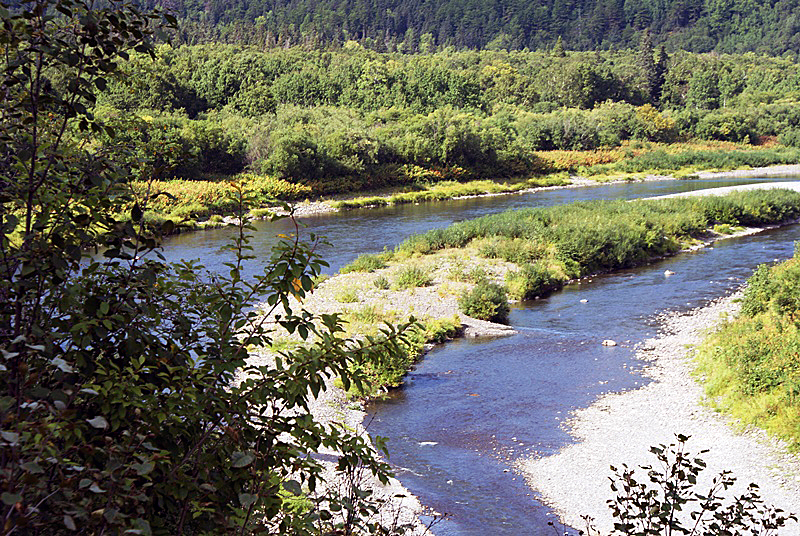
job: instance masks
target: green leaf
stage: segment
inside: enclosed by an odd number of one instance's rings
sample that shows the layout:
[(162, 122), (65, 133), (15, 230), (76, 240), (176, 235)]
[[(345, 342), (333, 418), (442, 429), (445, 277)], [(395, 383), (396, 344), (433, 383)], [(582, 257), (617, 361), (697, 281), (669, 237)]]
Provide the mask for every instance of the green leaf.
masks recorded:
[(12, 506), (22, 501), (22, 497), (20, 494), (5, 492), (0, 495), (0, 499), (4, 504), (8, 506)]
[(95, 428), (100, 429), (108, 429), (109, 425), (108, 421), (102, 416), (97, 416), (86, 421)]
[(19, 434), (14, 432), (4, 431), (0, 433), (0, 437), (9, 443), (13, 446), (17, 445), (19, 440)]
[(58, 368), (63, 372), (70, 373), (74, 372), (74, 369), (63, 359), (59, 357), (51, 359), (50, 363)]
[(21, 468), (27, 472), (33, 474), (39, 474), (44, 473), (44, 469), (35, 462), (31, 461), (31, 462), (22, 463)]
[(237, 468), (241, 468), (249, 466), (255, 459), (255, 457), (252, 453), (248, 452), (247, 453), (241, 452), (234, 452), (232, 456), (232, 467)]
[(302, 495), (302, 489), (300, 483), (295, 480), (288, 480), (283, 483), (283, 488), (287, 491), (297, 496)]
[(131, 219), (133, 222), (137, 222), (141, 221), (143, 214), (142, 210), (138, 203), (135, 203), (132, 209), (131, 210)]
[(131, 534), (145, 536), (152, 536), (152, 530), (150, 525), (148, 521), (144, 519), (137, 518), (132, 521), (132, 523), (135, 528), (126, 530), (125, 534)]
[(155, 462), (150, 461), (142, 463), (135, 463), (131, 465), (131, 468), (135, 470), (139, 476), (143, 476), (148, 474), (153, 471), (155, 466)]
[(248, 508), (254, 504), (258, 500), (258, 495), (254, 494), (244, 493), (240, 493), (238, 496), (241, 504), (244, 508)]

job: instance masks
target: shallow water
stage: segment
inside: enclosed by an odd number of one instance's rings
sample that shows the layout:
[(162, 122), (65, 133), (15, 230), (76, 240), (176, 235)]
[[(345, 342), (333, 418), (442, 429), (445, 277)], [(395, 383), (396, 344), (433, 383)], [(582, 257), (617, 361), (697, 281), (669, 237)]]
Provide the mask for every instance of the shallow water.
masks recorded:
[[(551, 454), (572, 440), (562, 425), (572, 409), (589, 406), (603, 392), (633, 389), (644, 382), (638, 373), (642, 365), (633, 357), (633, 345), (655, 334), (654, 313), (699, 306), (738, 287), (759, 263), (788, 258), (793, 252), (793, 241), (800, 239), (800, 226), (793, 226), (748, 237), (725, 240), (698, 252), (683, 254), (647, 266), (598, 277), (569, 286), (548, 298), (520, 304), (513, 309), (510, 321), (520, 334), (498, 339), (458, 340), (433, 350), (409, 375), (404, 388), (394, 391), (386, 401), (371, 404), (370, 433), (389, 437), (390, 459), (402, 483), (428, 507), (450, 516), (435, 526), (436, 535), (555, 534), (547, 521), (555, 520), (550, 509), (540, 504), (512, 465), (521, 457)], [(334, 272), (361, 253), (381, 251), (418, 232), (510, 208), (553, 205), (588, 199), (626, 199), (776, 179), (673, 181), (609, 185), (365, 210), (304, 218), (305, 231), (325, 235), (334, 245), (322, 250)], [(211, 270), (220, 270), (229, 255), (220, 249), (232, 235), (232, 229), (221, 229), (172, 237), (166, 244), (164, 255), (171, 259), (200, 257)], [(267, 258), (275, 234), (293, 231), (286, 220), (279, 222), (258, 222), (253, 244), (257, 256)], [(605, 347), (599, 343), (604, 339), (617, 340), (621, 346)], [(676, 272), (668, 278), (663, 274), (666, 269)]]
[[(409, 236), (435, 228), (446, 227), (452, 223), (514, 208), (557, 205), (582, 200), (609, 199), (630, 199), (716, 187), (766, 181), (762, 179), (659, 181), (603, 185), (518, 194), (476, 198), (368, 209), (361, 209), (304, 217), (300, 219), (302, 236), (308, 237), (311, 232), (326, 237), (332, 245), (320, 248), (322, 255), (331, 264), (325, 273), (334, 273), (361, 253), (381, 252), (384, 248), (392, 248)], [(170, 237), (164, 242), (164, 254), (168, 260), (199, 259), (211, 270), (224, 271), (223, 263), (230, 260), (231, 254), (223, 249), (230, 244), (235, 232), (234, 228), (222, 228), (183, 234)], [(256, 273), (267, 261), (277, 234), (294, 232), (294, 227), (288, 219), (275, 222), (258, 221), (252, 241), (253, 251), (259, 258), (248, 267), (250, 274)], [(788, 177), (768, 180), (797, 180)]]
[[(572, 440), (562, 425), (572, 409), (589, 406), (601, 393), (628, 390), (642, 385), (641, 364), (634, 357), (634, 345), (655, 334), (653, 315), (666, 310), (679, 310), (700, 306), (737, 288), (759, 263), (791, 257), (794, 241), (800, 239), (800, 226), (796, 225), (754, 236), (717, 242), (713, 248), (680, 255), (648, 266), (599, 277), (570, 286), (548, 298), (522, 304), (512, 311), (511, 324), (521, 331), (518, 335), (490, 340), (459, 340), (431, 351), (409, 376), (404, 387), (383, 402), (370, 404), (369, 411), (373, 417), (369, 432), (389, 438), (390, 462), (398, 468), (398, 479), (427, 506), (452, 517), (436, 526), (436, 535), (520, 534), (546, 534), (553, 518), (549, 509), (540, 505), (512, 466), (521, 457), (550, 455)], [(602, 339), (616, 340), (621, 346), (607, 348), (601, 345)], [(664, 270), (676, 272), (667, 278)]]

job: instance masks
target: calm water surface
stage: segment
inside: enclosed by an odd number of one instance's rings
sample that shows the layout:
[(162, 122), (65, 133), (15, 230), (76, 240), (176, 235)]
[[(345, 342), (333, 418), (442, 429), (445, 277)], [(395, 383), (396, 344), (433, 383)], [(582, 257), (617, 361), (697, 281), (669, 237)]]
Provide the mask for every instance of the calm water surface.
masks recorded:
[[(512, 310), (510, 321), (520, 334), (505, 338), (455, 341), (431, 351), (387, 401), (371, 404), (370, 433), (389, 437), (390, 460), (403, 484), (427, 506), (449, 517), (435, 526), (436, 535), (555, 534), (546, 522), (555, 520), (550, 510), (541, 504), (512, 466), (520, 457), (549, 455), (572, 440), (562, 425), (573, 409), (588, 406), (603, 392), (629, 390), (642, 385), (641, 363), (634, 359), (633, 345), (655, 334), (654, 313), (700, 306), (737, 288), (759, 263), (790, 257), (800, 232), (797, 225), (749, 237), (725, 240), (698, 252), (684, 254), (647, 266), (599, 277), (570, 286), (548, 298), (521, 304)], [(633, 198), (769, 180), (797, 180), (797, 178), (774, 179), (677, 181), (622, 184), (364, 210), (304, 218), (304, 232), (325, 235), (332, 244), (321, 251), (331, 264), (331, 274), (360, 254), (392, 247), (410, 235), (463, 220), (512, 208), (555, 205), (579, 200)], [(200, 258), (211, 270), (219, 270), (230, 254), (222, 250), (232, 235), (230, 228), (176, 236), (164, 245), (167, 259)], [(287, 222), (260, 222), (253, 243), (255, 254), (267, 260), (276, 234), (293, 231)], [(599, 342), (610, 337), (622, 345), (604, 348)], [(666, 268), (676, 273), (665, 278)]]

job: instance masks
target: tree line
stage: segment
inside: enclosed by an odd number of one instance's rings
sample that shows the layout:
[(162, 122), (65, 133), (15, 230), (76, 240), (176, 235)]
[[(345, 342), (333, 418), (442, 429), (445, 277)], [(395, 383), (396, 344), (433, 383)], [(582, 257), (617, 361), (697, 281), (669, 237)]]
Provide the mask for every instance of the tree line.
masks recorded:
[(347, 178), (355, 189), (433, 169), (484, 177), (528, 175), (542, 170), (537, 151), (588, 149), (617, 146), (628, 140), (663, 142), (696, 139), (757, 143), (769, 136), (792, 146), (798, 142), (800, 73), (796, 64), (788, 59), (747, 54), (723, 55), (666, 52), (645, 34), (637, 49), (609, 52), (444, 51), (428, 54), (377, 53), (351, 41), (340, 49), (307, 50), (301, 47), (266, 51), (252, 46), (216, 44), (158, 48), (154, 59), (136, 55), (121, 67), (124, 75), (112, 80), (98, 97), (96, 112), (119, 132), (113, 143), (143, 178), (197, 177), (204, 175), (230, 175), (246, 169), (298, 181), (325, 183), (336, 177), (338, 189), (347, 189)]
[(571, 0), (500, 1), (444, 0), (429, 3), (418, 0), (233, 0), (146, 0), (147, 5), (159, 5), (176, 13), (182, 22), (177, 38), (184, 43), (222, 42), (255, 44), (272, 47), (303, 44), (340, 45), (348, 40), (357, 40), (378, 51), (427, 52), (439, 47), (513, 49), (539, 49), (552, 47), (560, 36), (569, 49), (580, 50), (629, 48), (637, 45), (641, 32), (648, 30), (671, 49), (726, 53), (751, 51), (778, 54), (798, 50), (798, 19), (800, 4), (797, 0), (770, 0), (763, 2), (748, 0)]

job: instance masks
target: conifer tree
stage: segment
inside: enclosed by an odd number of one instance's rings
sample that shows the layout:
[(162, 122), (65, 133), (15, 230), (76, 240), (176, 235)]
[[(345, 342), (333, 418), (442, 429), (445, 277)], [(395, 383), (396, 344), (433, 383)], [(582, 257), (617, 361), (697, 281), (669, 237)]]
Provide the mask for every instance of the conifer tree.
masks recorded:
[(552, 55), (555, 57), (567, 57), (563, 46), (562, 38), (563, 37), (559, 36), (552, 50)]

